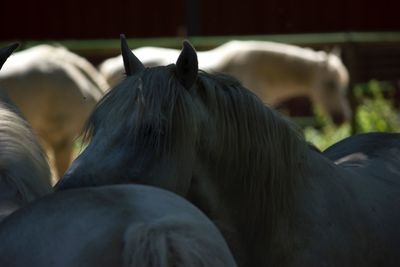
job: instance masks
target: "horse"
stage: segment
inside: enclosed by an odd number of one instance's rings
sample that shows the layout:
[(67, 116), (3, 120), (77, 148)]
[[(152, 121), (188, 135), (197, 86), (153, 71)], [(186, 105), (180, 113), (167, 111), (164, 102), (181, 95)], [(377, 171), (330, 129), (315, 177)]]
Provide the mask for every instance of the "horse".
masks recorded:
[[(81, 187), (121, 183), (137, 183), (154, 185), (173, 191), (185, 197), (202, 210), (221, 230), (239, 266), (396, 266), (400, 260), (400, 212), (400, 138), (392, 134), (394, 142), (362, 164), (342, 166), (308, 144), (297, 127), (283, 116), (266, 105), (253, 93), (244, 87), (235, 79), (229, 76), (198, 71), (196, 51), (186, 41), (175, 65), (146, 68), (127, 47), (126, 40), (122, 37), (122, 53), (127, 77), (101, 100), (88, 122), (86, 136), (90, 142), (56, 186), (57, 191)], [(379, 136), (366, 138), (366, 147), (370, 141)]]
[[(293, 45), (264, 41), (241, 41), (233, 40), (207, 51), (198, 52), (199, 68), (208, 72), (217, 73), (224, 73), (234, 76), (242, 82), (244, 86), (252, 90), (266, 103), (274, 107), (278, 107), (284, 102), (295, 97), (308, 97), (324, 114), (329, 115), (334, 123), (339, 124), (350, 120), (352, 114), (350, 106), (346, 96), (346, 91), (349, 81), (349, 72), (334, 49), (330, 52), (318, 51)], [(180, 51), (175, 49), (156, 47), (143, 47), (132, 50), (145, 66), (151, 67), (173, 63), (178, 56)], [(99, 67), (100, 71), (113, 87), (123, 78), (123, 68), (121, 56), (104, 60)]]
[(142, 266), (151, 267), (235, 267), (236, 264), (221, 233), (203, 213), (187, 201), (173, 193), (158, 188), (141, 185), (113, 185), (101, 187), (83, 188), (61, 192), (47, 196), (19, 210), (4, 220), (0, 225), (0, 265), (6, 267), (37, 267), (48, 266), (71, 267), (138, 267)]
[[(50, 175), (50, 169), (43, 150), (26, 120), (21, 117), (20, 113), (10, 100), (6, 95), (0, 95), (0, 221), (19, 208), (34, 200), (51, 192)], [(0, 69), (7, 58), (16, 48), (19, 45), (16, 44), (0, 49)]]
[(8, 94), (24, 115), (40, 138), (42, 143), (45, 147), (54, 169), (54, 177), (61, 176), (69, 166), (73, 156), (73, 146), (76, 138), (80, 133), (86, 120), (100, 98), (108, 87), (107, 83), (97, 70), (86, 60), (62, 47), (46, 45), (39, 45), (14, 54), (7, 63), (7, 67), (0, 75), (0, 89)]
[(339, 165), (344, 164), (364, 164), (372, 158), (378, 158), (385, 157), (385, 154), (394, 147), (394, 150), (398, 145), (400, 134), (395, 133), (374, 132), (370, 133), (365, 133), (352, 136), (340, 141), (337, 143), (332, 145), (322, 152), (327, 157)]

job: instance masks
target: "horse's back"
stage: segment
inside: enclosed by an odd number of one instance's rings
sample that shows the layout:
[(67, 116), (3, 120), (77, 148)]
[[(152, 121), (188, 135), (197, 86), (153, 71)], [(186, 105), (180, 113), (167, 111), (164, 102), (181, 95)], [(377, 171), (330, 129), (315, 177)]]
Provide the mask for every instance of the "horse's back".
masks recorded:
[(55, 157), (56, 167), (61, 175), (69, 165), (71, 159), (72, 147), (74, 140), (81, 131), (86, 120), (103, 94), (103, 90), (107, 87), (105, 80), (97, 79), (101, 76), (94, 67), (84, 59), (62, 47), (57, 47), (46, 45), (40, 45), (17, 53), (11, 58), (0, 75), (0, 88), (8, 94), (18, 107), (44, 142), (54, 153), (50, 157)]
[[(159, 47), (152, 47), (143, 47), (133, 50), (135, 54), (141, 61), (146, 67), (150, 67), (161, 66), (170, 64), (174, 63), (174, 62), (179, 54), (179, 50), (167, 48)], [(120, 55), (115, 57), (104, 60), (99, 66), (98, 68), (100, 72), (105, 78), (108, 83), (112, 86), (114, 86), (121, 82), (124, 77), (124, 68), (122, 62), (122, 56)]]
[(79, 113), (73, 117), (78, 118), (78, 114), (84, 115), (90, 112), (94, 107), (101, 94), (95, 85), (75, 66), (57, 54), (65, 50), (62, 48), (43, 46), (36, 47), (17, 53), (10, 61), (0, 76), (0, 84), (2, 90), (6, 90), (16, 104), (34, 125), (40, 121), (44, 124), (51, 120), (63, 120), (71, 118), (72, 114)]
[[(82, 72), (77, 68), (88, 63), (89, 72), (94, 70), (94, 67), (89, 64), (86, 60), (62, 47), (57, 47), (46, 45), (40, 45), (17, 53), (11, 57), (6, 66), (0, 75), (0, 85), (5, 83), (10, 87), (12, 86), (11, 81), (23, 78), (29, 79), (26, 83), (33, 89), (35, 89), (35, 82), (43, 81), (36, 86), (42, 87), (41, 91), (51, 89), (55, 90), (60, 94), (64, 93), (62, 87), (64, 82), (66, 87), (71, 84), (75, 84), (77, 87), (68, 89), (69, 91), (77, 90), (86, 97), (92, 97), (98, 100), (102, 94), (99, 90), (99, 84), (89, 84), (94, 81), (86, 81), (87, 85), (83, 79), (89, 76)], [(56, 88), (42, 88), (47, 82), (53, 86), (58, 85)], [(76, 71), (71, 70), (72, 67), (76, 67)], [(34, 93), (40, 93), (39, 89), (38, 91)]]
[[(354, 205), (358, 206), (365, 223), (369, 228), (370, 246), (376, 249), (376, 253), (385, 251), (388, 262), (397, 260), (393, 255), (398, 255), (398, 248), (400, 248), (400, 232), (397, 227), (400, 220), (400, 199), (400, 134), (382, 133), (368, 133), (353, 136), (346, 139), (333, 145), (323, 152), (323, 154), (345, 170), (345, 182), (354, 199)], [(385, 243), (386, 248), (382, 249)]]
[[(143, 266), (171, 266), (170, 263), (162, 264), (152, 261), (157, 257), (161, 258), (169, 253), (168, 249), (172, 249), (179, 254), (181, 249), (183, 254), (190, 251), (190, 245), (201, 245), (194, 250), (202, 254), (201, 247), (203, 241), (209, 241), (209, 245), (230, 255), (224, 240), (216, 228), (199, 210), (183, 199), (172, 193), (157, 188), (135, 185), (119, 185), (103, 187), (78, 189), (60, 192), (44, 198), (20, 210), (13, 214), (0, 224), (0, 266), (51, 266), (55, 264), (62, 267), (83, 266), (139, 266), (131, 262), (136, 262)], [(175, 235), (181, 236), (188, 247), (173, 243)], [(226, 256), (216, 254), (212, 255), (212, 250), (205, 252), (216, 261)], [(138, 246), (148, 245), (155, 242), (152, 247), (157, 250), (147, 250)], [(225, 264), (233, 258), (229, 257)], [(230, 266), (235, 266), (233, 261)], [(196, 264), (196, 259), (192, 259)]]
[(400, 134), (394, 133), (367, 133), (349, 137), (333, 145), (324, 151), (322, 155), (335, 162), (335, 164), (349, 171), (358, 173), (364, 181), (364, 184), (374, 180), (374, 190), (380, 193), (379, 189), (396, 192), (400, 195)]
[[(400, 134), (394, 133), (380, 133), (370, 133), (354, 135), (336, 143), (326, 149), (323, 153), (326, 157), (340, 165), (344, 163), (380, 158), (386, 158), (389, 160), (397, 160), (396, 154), (400, 151)], [(392, 157), (389, 156), (393, 153)]]

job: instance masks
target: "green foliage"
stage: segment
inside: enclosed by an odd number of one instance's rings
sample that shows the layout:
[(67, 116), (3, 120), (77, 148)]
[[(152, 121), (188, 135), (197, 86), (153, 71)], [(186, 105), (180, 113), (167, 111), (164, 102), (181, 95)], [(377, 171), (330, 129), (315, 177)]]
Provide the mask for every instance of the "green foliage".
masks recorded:
[(83, 142), (82, 137), (78, 137), (75, 141), (73, 149), (73, 157), (75, 158), (84, 151), (88, 144)]
[[(361, 133), (377, 131), (380, 132), (395, 132), (400, 130), (400, 123), (397, 112), (394, 107), (393, 102), (385, 98), (383, 93), (388, 92), (390, 97), (393, 93), (393, 89), (387, 84), (381, 84), (374, 80), (370, 82), (369, 81), (367, 89), (366, 89), (361, 85), (355, 87), (354, 91), (357, 101), (361, 104), (358, 109), (356, 115), (356, 132)], [(370, 94), (373, 97), (365, 97)]]
[[(378, 82), (372, 79), (369, 83), (355, 86), (354, 91), (355, 98), (359, 105), (357, 109), (354, 113), (355, 118), (354, 127), (355, 133), (376, 132), (400, 132), (400, 122), (398, 113), (394, 107), (393, 103), (390, 99), (394, 91), (392, 87), (388, 84)], [(318, 129), (311, 127), (305, 127), (304, 132), (305, 138), (322, 150), (346, 137), (350, 136), (352, 132), (352, 127), (350, 123), (339, 126), (334, 125), (328, 117), (321, 115), (317, 110), (317, 123), (322, 126)]]
[(325, 149), (331, 145), (349, 136), (351, 132), (351, 127), (349, 123), (347, 123), (339, 127), (334, 126), (333, 124), (329, 124), (325, 126), (321, 129), (316, 129), (312, 127), (306, 127), (304, 130), (305, 139), (313, 144), (321, 150)]

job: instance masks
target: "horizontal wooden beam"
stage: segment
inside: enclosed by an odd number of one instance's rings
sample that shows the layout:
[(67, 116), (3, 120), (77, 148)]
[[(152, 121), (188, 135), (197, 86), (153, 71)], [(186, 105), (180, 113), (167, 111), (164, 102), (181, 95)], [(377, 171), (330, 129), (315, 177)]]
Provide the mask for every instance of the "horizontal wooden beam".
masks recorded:
[[(206, 49), (217, 46), (230, 40), (261, 40), (295, 44), (298, 45), (314, 45), (335, 44), (358, 43), (381, 43), (396, 42), (400, 43), (400, 32), (340, 32), (338, 33), (284, 34), (268, 35), (253, 35), (231, 36), (208, 36), (190, 37), (189, 39), (199, 50), (203, 48)], [(73, 51), (98, 50), (119, 50), (120, 43), (118, 39), (96, 39), (94, 40), (65, 40), (61, 41), (45, 40), (38, 40), (26, 41), (22, 43), (22, 48), (30, 47), (35, 45), (44, 43), (53, 44), (59, 44), (64, 46)], [(179, 48), (182, 42), (182, 38), (174, 37), (160, 37), (158, 38), (132, 38), (128, 40), (130, 47), (135, 48), (145, 46), (154, 46)], [(8, 42), (1, 42), (0, 45), (5, 46)]]

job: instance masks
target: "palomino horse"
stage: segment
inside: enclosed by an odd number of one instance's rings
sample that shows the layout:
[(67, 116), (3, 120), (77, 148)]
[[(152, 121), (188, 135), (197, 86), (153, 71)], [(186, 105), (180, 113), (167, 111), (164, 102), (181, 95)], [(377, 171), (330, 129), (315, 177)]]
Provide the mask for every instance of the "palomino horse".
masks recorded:
[[(0, 221), (15, 210), (33, 200), (51, 192), (50, 177), (50, 170), (46, 158), (42, 149), (28, 124), (19, 114), (15, 106), (4, 96), (0, 96)], [(12, 45), (0, 50), (0, 69), (7, 58), (18, 45)]]
[(184, 199), (172, 193), (158, 188), (140, 185), (115, 185), (109, 186), (71, 190), (50, 195), (39, 200), (19, 210), (0, 223), (0, 267), (42, 267), (46, 266), (69, 267), (204, 267), (232, 267), (237, 266), (227, 245), (220, 232), (204, 214)]
[[(123, 39), (123, 55), (127, 78), (103, 98), (90, 118), (87, 137), (92, 141), (81, 155), (75, 160), (67, 173), (57, 186), (58, 190), (76, 187), (130, 182), (151, 184), (172, 190), (184, 196), (206, 213), (220, 227), (239, 265), (249, 266), (397, 266), (400, 260), (400, 137), (390, 134), (392, 142), (372, 157), (357, 164), (336, 164), (325, 155), (308, 145), (298, 130), (279, 114), (263, 104), (261, 100), (231, 77), (198, 72), (196, 52), (186, 41), (176, 63), (165, 67), (145, 68), (137, 58), (131, 53)], [(383, 137), (370, 135), (363, 145), (368, 146), (372, 139)]]
[(14, 54), (7, 63), (7, 67), (0, 75), (0, 82), (1, 90), (5, 91), (16, 104), (42, 140), (49, 153), (49, 158), (55, 161), (53, 165), (57, 170), (59, 175), (63, 174), (68, 167), (72, 159), (73, 145), (75, 139), (82, 129), (84, 123), (107, 87), (107, 83), (93, 66), (89, 62), (64, 48), (45, 45), (40, 45)]
[[(200, 69), (215, 73), (225, 73), (233, 76), (240, 80), (244, 86), (252, 90), (266, 103), (274, 107), (291, 98), (302, 96), (309, 97), (324, 113), (329, 115), (335, 123), (340, 123), (351, 118), (351, 111), (346, 95), (346, 91), (348, 84), (348, 71), (336, 54), (313, 50), (292, 45), (262, 41), (230, 41), (212, 50), (198, 53), (199, 65)], [(159, 66), (173, 63), (179, 55), (180, 50), (154, 47), (143, 47), (132, 51), (142, 61), (145, 66)], [(111, 85), (114, 86), (123, 79), (123, 68), (121, 56), (105, 60), (99, 68)]]

